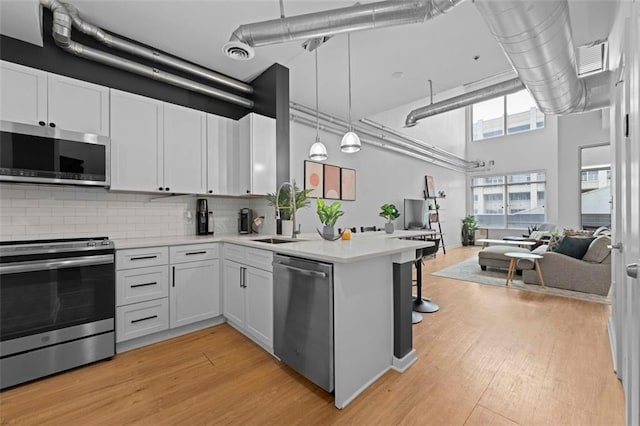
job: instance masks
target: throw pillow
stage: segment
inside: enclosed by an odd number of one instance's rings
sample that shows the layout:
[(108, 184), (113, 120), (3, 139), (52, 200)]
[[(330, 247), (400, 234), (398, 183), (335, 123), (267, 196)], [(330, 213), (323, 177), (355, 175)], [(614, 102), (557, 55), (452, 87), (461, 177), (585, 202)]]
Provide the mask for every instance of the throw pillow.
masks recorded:
[(563, 235), (568, 236), (577, 236), (590, 237), (594, 236), (592, 231), (584, 230), (579, 230), (567, 229), (566, 227), (563, 231)]
[(559, 235), (552, 235), (549, 240), (547, 247), (547, 251), (555, 251), (555, 250), (559, 245), (563, 238), (563, 236)]
[(554, 252), (558, 253), (573, 257), (577, 259), (582, 259), (594, 238), (592, 237), (583, 237), (565, 236), (560, 243)]
[(610, 255), (610, 249), (606, 247), (611, 244), (611, 239), (607, 236), (600, 236), (592, 241), (582, 259), (583, 260), (588, 262), (601, 263)]

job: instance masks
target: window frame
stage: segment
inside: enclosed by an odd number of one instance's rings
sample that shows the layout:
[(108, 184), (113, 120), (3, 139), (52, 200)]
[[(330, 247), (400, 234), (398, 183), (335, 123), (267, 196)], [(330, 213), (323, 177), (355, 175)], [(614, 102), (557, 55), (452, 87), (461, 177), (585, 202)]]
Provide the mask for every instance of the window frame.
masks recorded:
[[(546, 206), (547, 194), (547, 178), (548, 174), (547, 170), (538, 169), (540, 170), (534, 170), (517, 172), (513, 172), (501, 174), (491, 174), (474, 176), (470, 176), (469, 184), (470, 214), (475, 215), (474, 208), (474, 188), (489, 187), (501, 187), (504, 206), (502, 208), (502, 214), (503, 218), (502, 227), (497, 227), (482, 226), (483, 228), (492, 229), (526, 229), (520, 228), (509, 227), (509, 222), (508, 218), (509, 214), (509, 186), (514, 186), (526, 184), (544, 184), (544, 195), (543, 202), (544, 212), (543, 223), (547, 221), (547, 210)], [(524, 182), (509, 182), (509, 177), (519, 175), (532, 175), (535, 174), (535, 179)], [(498, 184), (494, 183), (489, 183), (477, 185), (472, 184), (474, 179), (479, 179), (500, 178), (504, 181)], [(545, 174), (543, 180), (539, 179), (541, 173)], [(536, 191), (537, 193), (541, 191)]]
[[(474, 103), (468, 106), (469, 111), (468, 115), (470, 119), (470, 138), (471, 142), (479, 142), (487, 140), (492, 140), (497, 138), (511, 136), (538, 130), (541, 130), (546, 128), (547, 119), (545, 114), (543, 114), (544, 118), (543, 125), (540, 127), (529, 128), (528, 130), (519, 131), (514, 133), (508, 133), (508, 123), (507, 100), (507, 94), (502, 96), (503, 102), (502, 129), (502, 133), (503, 134), (485, 137), (476, 140), (474, 137), (474, 125), (473, 106), (486, 101), (500, 98), (500, 96)], [(512, 93), (512, 94), (520, 93), (520, 91)], [(540, 111), (536, 105), (536, 109), (540, 112)], [(528, 89), (524, 89), (521, 91), (525, 91)]]

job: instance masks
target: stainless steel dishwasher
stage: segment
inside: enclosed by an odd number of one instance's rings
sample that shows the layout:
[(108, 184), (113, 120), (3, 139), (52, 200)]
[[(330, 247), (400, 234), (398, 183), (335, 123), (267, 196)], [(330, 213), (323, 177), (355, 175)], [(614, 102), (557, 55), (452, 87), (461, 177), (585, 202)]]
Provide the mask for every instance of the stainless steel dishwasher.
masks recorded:
[(276, 254), (274, 258), (274, 354), (286, 364), (328, 392), (332, 392), (334, 388), (334, 344), (333, 311), (333, 265), (321, 262)]

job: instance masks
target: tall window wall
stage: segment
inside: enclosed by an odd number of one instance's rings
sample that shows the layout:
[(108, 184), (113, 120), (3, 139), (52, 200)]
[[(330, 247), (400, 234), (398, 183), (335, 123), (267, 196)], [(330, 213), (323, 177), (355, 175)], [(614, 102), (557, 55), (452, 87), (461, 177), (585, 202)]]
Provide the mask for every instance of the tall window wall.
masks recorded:
[(505, 135), (514, 134), (537, 129), (544, 128), (545, 123), (544, 114), (539, 111), (533, 99), (527, 90), (522, 91), (509, 95), (500, 97), (477, 103), (472, 106), (472, 121), (473, 125), (472, 140), (476, 141)]
[(516, 174), (473, 178), (472, 185), (473, 213), (476, 217), (481, 227), (492, 228), (526, 228), (531, 225), (545, 223), (545, 208), (546, 174), (542, 172), (528, 172)]

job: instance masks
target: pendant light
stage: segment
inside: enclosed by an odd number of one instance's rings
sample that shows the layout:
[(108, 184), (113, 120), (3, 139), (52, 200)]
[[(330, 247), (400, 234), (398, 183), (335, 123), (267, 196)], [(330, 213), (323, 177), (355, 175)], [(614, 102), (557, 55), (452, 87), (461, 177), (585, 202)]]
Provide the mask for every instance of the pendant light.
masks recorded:
[(316, 161), (323, 161), (327, 159), (327, 151), (325, 145), (320, 141), (319, 134), (319, 116), (318, 93), (318, 66), (317, 49), (315, 49), (315, 68), (316, 110), (316, 141), (312, 145), (309, 152), (309, 159)]
[(351, 119), (351, 109), (352, 105), (351, 96), (351, 75), (350, 42), (350, 33), (348, 33), (348, 67), (349, 105), (349, 131), (344, 135), (342, 139), (340, 148), (342, 152), (347, 153), (355, 153), (361, 150), (361, 142), (359, 136), (352, 130)]

